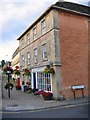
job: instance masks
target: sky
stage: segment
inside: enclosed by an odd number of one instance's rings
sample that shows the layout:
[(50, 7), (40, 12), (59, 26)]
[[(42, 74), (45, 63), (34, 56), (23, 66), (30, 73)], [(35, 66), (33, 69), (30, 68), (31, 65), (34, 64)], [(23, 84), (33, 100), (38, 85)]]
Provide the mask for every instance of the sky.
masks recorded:
[[(19, 41), (17, 41), (17, 38), (32, 24), (46, 9), (51, 5), (58, 1), (59, 0), (0, 0), (0, 61), (3, 60), (7, 61), (11, 61), (13, 52), (14, 52), (19, 45)], [(65, 0), (68, 1), (78, 3), (86, 5), (87, 4), (89, 0)]]

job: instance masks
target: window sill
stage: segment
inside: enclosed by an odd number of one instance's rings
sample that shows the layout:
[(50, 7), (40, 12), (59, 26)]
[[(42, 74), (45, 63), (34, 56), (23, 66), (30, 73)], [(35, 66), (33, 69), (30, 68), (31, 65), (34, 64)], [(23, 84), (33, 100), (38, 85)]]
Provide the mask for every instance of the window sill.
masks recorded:
[(43, 59), (42, 62), (48, 61), (48, 59)]
[(30, 64), (27, 64), (27, 66), (30, 66)]
[(34, 64), (35, 65), (39, 62), (37, 61), (35, 61)]

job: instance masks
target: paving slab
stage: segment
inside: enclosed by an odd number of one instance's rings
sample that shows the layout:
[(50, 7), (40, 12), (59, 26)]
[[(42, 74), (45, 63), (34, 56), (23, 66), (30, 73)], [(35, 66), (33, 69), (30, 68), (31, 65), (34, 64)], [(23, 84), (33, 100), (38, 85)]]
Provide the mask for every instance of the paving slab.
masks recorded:
[[(42, 109), (53, 108), (67, 105), (76, 104), (84, 103), (88, 103), (88, 99), (87, 97), (85, 98), (75, 99), (69, 100), (71, 99), (66, 100), (58, 101), (60, 100), (55, 101), (57, 100), (50, 100), (48, 101), (44, 100), (42, 96), (38, 96), (38, 94), (36, 97), (36, 95), (25, 92), (23, 92), (20, 90), (16, 90), (15, 87), (14, 88), (11, 92), (11, 96), (9, 99), (8, 96), (7, 92), (3, 87), (3, 92), (2, 107), (3, 112), (4, 110), (7, 111), (20, 111), (33, 110)], [(3, 81), (3, 84), (5, 84), (5, 81)]]

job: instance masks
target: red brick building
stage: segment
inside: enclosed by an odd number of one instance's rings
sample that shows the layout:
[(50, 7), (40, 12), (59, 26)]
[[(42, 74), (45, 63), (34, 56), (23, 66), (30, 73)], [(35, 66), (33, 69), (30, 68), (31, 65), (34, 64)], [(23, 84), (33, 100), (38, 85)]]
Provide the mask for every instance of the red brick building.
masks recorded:
[[(85, 87), (84, 91), (83, 91), (85, 96), (88, 96), (88, 25), (88, 21), (90, 16), (88, 12), (89, 12), (90, 8), (86, 6), (74, 3), (66, 2), (58, 2), (48, 8), (48, 10), (43, 13), (26, 31), (18, 38), (19, 42), (20, 56), (20, 63), (21, 69), (23, 72), (23, 69), (27, 67), (29, 69), (31, 69), (32, 73), (31, 84), (32, 88), (36, 88), (41, 89), (48, 91), (47, 87), (50, 86), (49, 92), (50, 90), (53, 94), (55, 99), (60, 97), (60, 91), (65, 97), (66, 98), (73, 98), (73, 92), (71, 88), (71, 87), (76, 85), (77, 86), (84, 85)], [(50, 80), (48, 84), (46, 81), (46, 76), (43, 72), (44, 68), (48, 65), (51, 65), (52, 62), (53, 66), (53, 67), (55, 71), (55, 75), (48, 75), (48, 80)], [(82, 90), (76, 90), (76, 97), (82, 97)], [(25, 78), (22, 71), (21, 75), (21, 77), (24, 81)]]
[[(88, 32), (89, 28), (88, 23), (88, 16), (83, 14), (78, 14), (78, 11), (76, 11), (76, 13), (72, 11), (73, 12), (66, 10), (68, 11), (59, 11), (59, 18), (60, 36), (60, 47), (61, 59), (62, 67), (61, 65), (62, 71), (62, 85), (64, 90), (63, 91), (64, 95), (68, 97), (68, 98), (72, 98), (73, 94), (72, 90), (69, 88), (73, 85), (81, 85), (81, 84), (85, 86), (84, 93), (87, 97), (88, 93)], [(78, 97), (82, 96), (82, 91), (80, 90), (76, 90), (76, 96)], [(73, 6), (76, 7), (78, 6)], [(78, 7), (80, 7), (79, 5)], [(83, 7), (82, 9), (84, 9)]]

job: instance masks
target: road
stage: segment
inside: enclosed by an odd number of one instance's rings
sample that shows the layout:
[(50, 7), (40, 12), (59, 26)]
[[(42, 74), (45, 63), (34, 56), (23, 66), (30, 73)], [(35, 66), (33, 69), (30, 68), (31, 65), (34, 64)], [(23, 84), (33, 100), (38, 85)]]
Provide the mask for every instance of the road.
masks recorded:
[(88, 104), (85, 103), (85, 104), (74, 105), (66, 106), (58, 108), (54, 108), (45, 110), (29, 111), (17, 112), (11, 112), (13, 113), (9, 112), (3, 112), (2, 116), (4, 117), (2, 118), (88, 118)]

